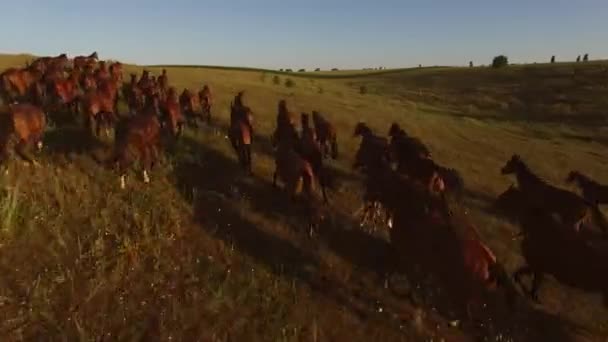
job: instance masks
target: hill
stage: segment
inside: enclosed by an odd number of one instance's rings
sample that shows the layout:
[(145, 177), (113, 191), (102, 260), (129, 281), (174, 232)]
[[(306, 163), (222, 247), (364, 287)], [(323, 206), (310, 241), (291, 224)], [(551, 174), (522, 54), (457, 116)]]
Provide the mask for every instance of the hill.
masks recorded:
[[(351, 134), (356, 121), (364, 120), (379, 133), (385, 134), (393, 120), (430, 145), (434, 158), (462, 172), (467, 189), (465, 202), (484, 239), (511, 272), (522, 263), (518, 242), (510, 239), (519, 228), (492, 213), (489, 205), (514, 181), (498, 172), (512, 153), (519, 153), (545, 180), (563, 187), (568, 170), (579, 169), (608, 184), (606, 109), (608, 64), (603, 63), (515, 66), (499, 70), (484, 68), (422, 68), (324, 76), (313, 73), (293, 73), (201, 67), (167, 67), (170, 82), (178, 88), (210, 85), (217, 99), (213, 113), (216, 123), (213, 128), (188, 129), (182, 139), (166, 153), (163, 162), (151, 173), (152, 183), (146, 186), (135, 173), (129, 174), (127, 190), (120, 191), (117, 172), (103, 168), (81, 144), (76, 129), (52, 128), (47, 134), (39, 168), (29, 167), (13, 158), (0, 181), (4, 189), (0, 196), (0, 334), (9, 339), (149, 339), (158, 334), (162, 340), (334, 340), (474, 340), (480, 332), (487, 336), (509, 336), (513, 340), (592, 340), (608, 334), (608, 313), (599, 296), (569, 288), (551, 279), (541, 294), (543, 306), (529, 306), (524, 312), (484, 327), (449, 327), (450, 314), (436, 312), (431, 288), (421, 290), (422, 304), (415, 306), (384, 287), (384, 280), (377, 273), (383, 266), (387, 242), (382, 234), (370, 235), (357, 226), (353, 213), (360, 207), (360, 177), (350, 169), (358, 142)], [(271, 187), (274, 164), (268, 138), (274, 127), (277, 103), (282, 98), (297, 112), (323, 111), (339, 128), (340, 160), (331, 165), (339, 180), (331, 196), (331, 221), (310, 240), (298, 208), (289, 205), (284, 195)], [(255, 116), (254, 177), (243, 177), (225, 135), (230, 99), (243, 88)], [(23, 64), (26, 57), (0, 56), (0, 69)], [(125, 73), (142, 71), (140, 66), (127, 66)], [(162, 67), (146, 67), (158, 74)], [(285, 87), (287, 77), (296, 85)]]

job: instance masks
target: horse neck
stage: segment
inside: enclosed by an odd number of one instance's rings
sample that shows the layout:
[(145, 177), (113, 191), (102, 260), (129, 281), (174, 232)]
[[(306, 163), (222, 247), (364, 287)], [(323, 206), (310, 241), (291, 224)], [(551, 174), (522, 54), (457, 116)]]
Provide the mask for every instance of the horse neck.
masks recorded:
[(516, 173), (516, 177), (519, 185), (524, 188), (530, 186), (534, 186), (544, 184), (546, 183), (543, 180), (532, 172), (527, 165), (522, 162), (517, 169)]

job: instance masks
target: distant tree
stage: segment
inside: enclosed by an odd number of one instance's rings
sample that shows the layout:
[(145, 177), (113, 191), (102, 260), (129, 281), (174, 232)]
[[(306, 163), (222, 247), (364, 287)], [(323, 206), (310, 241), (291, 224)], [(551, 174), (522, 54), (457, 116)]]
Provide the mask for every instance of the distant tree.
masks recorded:
[(322, 71), (321, 70), (320, 68), (316, 68), (315, 71), (316, 72)]
[(279, 85), (281, 82), (280, 77), (277, 75), (276, 74), (273, 78), (273, 82), (275, 85)]
[(289, 88), (295, 87), (295, 83), (292, 79), (288, 78), (285, 81), (285, 86)]
[(286, 69), (285, 72), (293, 72), (293, 70), (291, 69)]
[(587, 62), (589, 61), (589, 57), (587, 53), (585, 55), (584, 53), (583, 62)]
[(281, 69), (278, 70), (281, 72), (283, 72), (285, 70), (281, 68)]
[(508, 57), (503, 55), (500, 55), (493, 58), (492, 67), (495, 68), (500, 68), (508, 66)]
[(422, 68), (422, 64), (418, 64), (420, 65), (417, 67)]
[(578, 55), (576, 61), (577, 63), (581, 61), (581, 57), (582, 56)]
[(555, 56), (552, 56), (551, 59), (551, 63), (555, 63)]
[(368, 91), (366, 86), (365, 85), (361, 85), (360, 88), (360, 94), (365, 95), (363, 94), (367, 94)]
[(298, 72), (306, 72), (306, 70), (304, 69), (299, 69)]
[(336, 68), (332, 68), (331, 71), (337, 71), (340, 69)]
[(469, 67), (472, 67), (470, 68), (474, 67), (473, 62), (474, 61), (470, 61), (469, 63)]

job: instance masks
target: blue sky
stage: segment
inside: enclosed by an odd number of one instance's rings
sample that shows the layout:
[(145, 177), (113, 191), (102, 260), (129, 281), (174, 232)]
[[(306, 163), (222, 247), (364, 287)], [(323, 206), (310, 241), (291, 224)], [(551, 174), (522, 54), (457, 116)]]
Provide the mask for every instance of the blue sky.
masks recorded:
[(397, 67), (424, 65), (466, 65), (471, 59), (477, 64), (488, 64), (494, 55), (507, 54), (512, 62), (548, 61), (554, 53), (558, 60), (575, 59), (577, 54), (589, 53), (592, 58), (608, 58), (608, 1), (604, 0), (428, 0), (424, 1), (394, 0), (299, 0), (221, 0), (215, 1), (163, 0), (134, 1), (98, 0), (7, 0), (2, 3), (0, 52), (9, 53), (29, 52), (39, 55), (55, 55), (66, 51), (70, 55), (99, 51), (100, 58), (114, 59), (141, 64), (197, 64), (284, 68), (357, 68), (374, 66)]

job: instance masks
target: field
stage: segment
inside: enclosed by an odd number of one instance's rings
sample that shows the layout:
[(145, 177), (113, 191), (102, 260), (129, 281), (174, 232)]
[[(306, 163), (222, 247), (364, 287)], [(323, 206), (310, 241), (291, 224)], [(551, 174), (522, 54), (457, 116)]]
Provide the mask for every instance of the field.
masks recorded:
[[(500, 322), (489, 323), (482, 327), (450, 326), (450, 314), (436, 310), (432, 298), (415, 305), (387, 288), (378, 273), (388, 244), (383, 234), (371, 235), (360, 229), (353, 214), (360, 206), (360, 176), (350, 170), (358, 140), (352, 137), (353, 126), (361, 119), (384, 136), (393, 120), (429, 145), (435, 159), (462, 172), (467, 189), (465, 202), (484, 239), (511, 272), (523, 263), (518, 242), (511, 239), (519, 227), (489, 210), (494, 198), (516, 181), (498, 172), (514, 152), (520, 154), (536, 172), (552, 183), (566, 188), (563, 180), (571, 169), (578, 169), (608, 184), (608, 63), (594, 63), (512, 66), (498, 71), (487, 68), (421, 68), (355, 73), (276, 73), (271, 71), (168, 66), (169, 82), (179, 89), (209, 84), (216, 98), (214, 128), (188, 129), (180, 141), (166, 152), (160, 166), (152, 171), (150, 185), (143, 184), (140, 173), (129, 173), (126, 190), (120, 190), (117, 172), (98, 165), (96, 154), (84, 148), (76, 129), (52, 127), (47, 134), (39, 168), (26, 165), (14, 158), (0, 178), (0, 340), (154, 340), (263, 341), (426, 341), (519, 340), (536, 341), (603, 341), (608, 335), (608, 312), (599, 294), (585, 293), (550, 280), (540, 293), (543, 305), (526, 304)], [(278, 100), (285, 99), (297, 113), (320, 110), (339, 127), (340, 159), (330, 164), (338, 179), (330, 196), (329, 219), (311, 239), (298, 208), (288, 204), (284, 195), (271, 186), (274, 163), (268, 138), (274, 126)], [(231, 99), (242, 88), (255, 114), (254, 177), (243, 176), (225, 134)], [(26, 56), (0, 56), (0, 69), (24, 64)], [(129, 65), (124, 73), (138, 72), (143, 68)], [(432, 289), (422, 288), (421, 297), (431, 297)], [(285, 87), (287, 77), (296, 85)], [(161, 67), (148, 67), (158, 75)]]

